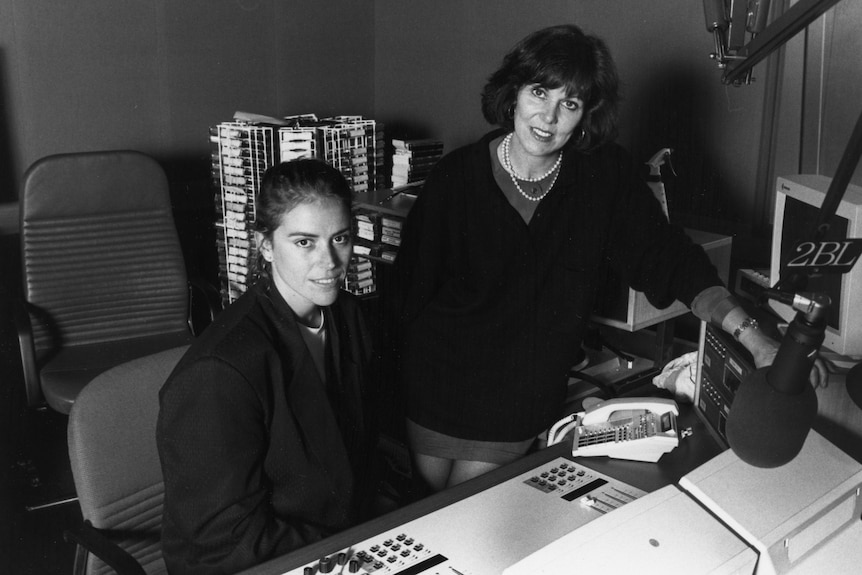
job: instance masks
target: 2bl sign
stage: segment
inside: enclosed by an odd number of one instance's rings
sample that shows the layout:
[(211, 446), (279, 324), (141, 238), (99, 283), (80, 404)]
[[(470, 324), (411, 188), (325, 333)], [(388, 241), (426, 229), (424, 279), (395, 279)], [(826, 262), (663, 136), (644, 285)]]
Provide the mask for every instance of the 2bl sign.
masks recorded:
[(862, 238), (853, 238), (839, 241), (801, 242), (795, 247), (787, 267), (798, 270), (803, 269), (816, 269), (823, 273), (846, 273), (853, 267), (862, 252)]

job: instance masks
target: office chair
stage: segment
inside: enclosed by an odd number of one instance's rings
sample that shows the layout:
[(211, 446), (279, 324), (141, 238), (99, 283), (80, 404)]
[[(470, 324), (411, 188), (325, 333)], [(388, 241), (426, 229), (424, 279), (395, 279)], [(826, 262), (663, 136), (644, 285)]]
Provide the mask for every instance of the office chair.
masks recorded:
[(164, 486), (156, 442), (156, 427), (159, 408), (158, 392), (188, 346), (181, 346), (121, 364), (99, 375), (81, 391), (70, 412), (68, 427), (68, 448), (75, 486), (84, 521), (83, 526), (64, 532), (65, 540), (78, 544), (74, 574), (80, 575), (106, 572), (105, 562), (119, 573), (149, 574), (166, 572), (161, 552), (160, 536)]
[[(55, 410), (67, 414), (81, 389), (98, 374), (125, 361), (190, 342), (193, 336), (190, 318), (190, 286), (172, 213), (167, 180), (164, 171), (152, 158), (135, 151), (110, 151), (53, 155), (37, 161), (26, 171), (20, 204), (23, 299), (14, 309), (24, 373), (27, 406), (34, 407), (46, 403)], [(211, 320), (219, 308), (217, 290), (203, 282), (192, 282), (196, 295), (204, 293)]]

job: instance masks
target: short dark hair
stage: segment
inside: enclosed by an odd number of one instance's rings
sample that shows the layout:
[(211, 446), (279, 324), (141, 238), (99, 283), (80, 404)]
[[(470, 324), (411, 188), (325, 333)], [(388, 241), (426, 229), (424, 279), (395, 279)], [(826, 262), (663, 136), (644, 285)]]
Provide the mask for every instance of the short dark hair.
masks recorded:
[(550, 89), (565, 87), (570, 96), (576, 96), (584, 101), (584, 114), (580, 124), (584, 131), (583, 137), (573, 137), (569, 144), (580, 150), (588, 150), (616, 138), (619, 94), (619, 82), (615, 64), (609, 50), (603, 40), (583, 33), (579, 27), (569, 24), (549, 27), (534, 32), (523, 39), (505, 56), (499, 69), (490, 76), (482, 92), (482, 112), (486, 120), (509, 131), (514, 129), (512, 112), (520, 89), (526, 85), (537, 84)]
[[(324, 200), (333, 200), (342, 205), (349, 214), (352, 204), (352, 192), (348, 183), (342, 174), (335, 168), (320, 159), (299, 159), (277, 164), (267, 169), (262, 178), (259, 192), (255, 198), (255, 215), (254, 230), (269, 239), (280, 224), (283, 216), (300, 204)], [(254, 262), (255, 276), (269, 278), (269, 269), (258, 248)]]

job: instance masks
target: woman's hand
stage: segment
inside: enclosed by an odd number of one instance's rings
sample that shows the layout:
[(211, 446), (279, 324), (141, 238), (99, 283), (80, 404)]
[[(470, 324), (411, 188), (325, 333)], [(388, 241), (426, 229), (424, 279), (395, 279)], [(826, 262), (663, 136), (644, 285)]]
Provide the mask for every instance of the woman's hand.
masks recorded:
[[(759, 330), (745, 330), (750, 333), (743, 333), (740, 341), (753, 356), (756, 368), (771, 366), (775, 359), (780, 344), (776, 341)], [(814, 388), (823, 387), (825, 388), (828, 384), (828, 371), (825, 363), (819, 356), (815, 361), (809, 376), (809, 381)]]

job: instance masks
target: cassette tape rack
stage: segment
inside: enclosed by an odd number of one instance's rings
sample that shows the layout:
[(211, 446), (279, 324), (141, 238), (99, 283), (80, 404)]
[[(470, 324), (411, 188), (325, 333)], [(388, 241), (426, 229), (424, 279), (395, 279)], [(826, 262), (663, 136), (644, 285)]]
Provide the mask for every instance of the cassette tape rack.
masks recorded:
[(275, 131), (272, 127), (251, 125), (235, 122), (225, 122), (211, 128), (212, 158), (213, 163), (212, 178), (216, 187), (217, 243), (219, 258), (219, 275), (222, 301), (225, 306), (237, 299), (252, 282), (253, 260), (256, 250), (253, 227), (256, 215), (255, 202), (262, 177), (266, 169), (274, 164), (278, 151), (275, 140)]
[[(253, 224), (256, 218), (255, 201), (264, 171), (277, 162), (305, 158), (321, 158), (336, 168), (344, 175), (354, 192), (364, 192), (386, 186), (384, 162), (385, 145), (383, 125), (361, 116), (341, 116), (319, 119), (312, 114), (286, 117), (286, 126), (255, 124), (233, 121), (220, 123), (210, 128), (212, 179), (215, 190), (217, 241), (220, 289), (223, 304), (228, 305), (242, 295), (254, 280), (253, 260), (256, 253)], [(359, 294), (375, 292), (375, 263), (354, 254), (345, 284), (346, 290)], [(362, 277), (360, 284), (354, 281), (358, 274)]]

